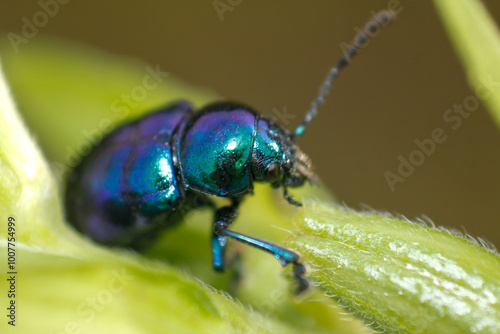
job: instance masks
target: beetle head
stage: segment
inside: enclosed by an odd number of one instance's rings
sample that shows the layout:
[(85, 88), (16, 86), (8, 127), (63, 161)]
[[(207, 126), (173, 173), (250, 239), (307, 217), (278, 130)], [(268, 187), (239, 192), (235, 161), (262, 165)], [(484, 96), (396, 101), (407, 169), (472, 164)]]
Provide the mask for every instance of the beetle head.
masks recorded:
[(261, 116), (258, 123), (253, 145), (252, 156), (252, 174), (255, 181), (270, 183), (272, 187), (277, 188), (283, 185), (285, 198), (293, 205), (300, 206), (301, 204), (293, 199), (287, 192), (287, 187), (298, 187), (304, 184), (305, 180), (315, 184), (317, 179), (312, 169), (312, 165), (308, 156), (304, 154), (294, 142), (291, 135), (281, 126), (264, 116)]

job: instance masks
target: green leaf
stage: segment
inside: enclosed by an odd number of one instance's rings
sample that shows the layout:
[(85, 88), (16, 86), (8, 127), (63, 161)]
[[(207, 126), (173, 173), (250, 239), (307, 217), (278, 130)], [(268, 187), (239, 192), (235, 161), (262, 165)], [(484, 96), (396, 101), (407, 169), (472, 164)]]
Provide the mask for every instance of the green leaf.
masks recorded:
[(448, 231), (388, 216), (372, 213), (363, 214), (322, 204), (314, 204), (307, 207), (297, 220), (301, 234), (291, 240), (291, 246), (301, 252), (312, 270), (311, 275), (323, 291), (358, 315), (378, 330), (403, 333), (498, 333), (500, 329), (500, 259), (497, 253), (479, 246), (471, 239), (466, 239)]
[[(223, 333), (299, 333), (287, 324), (275, 321), (256, 312), (251, 312), (240, 304), (171, 267), (147, 261), (131, 254), (119, 254), (91, 251), (93, 256), (84, 257), (84, 252), (89, 252), (89, 247), (83, 248), (78, 252), (78, 258), (38, 249), (17, 242), (19, 264), (17, 290), (20, 296), (16, 298), (18, 319), (12, 332), (33, 333), (67, 332), (73, 333)], [(4, 243), (0, 249), (5, 255), (6, 249)], [(0, 327), (7, 327), (4, 320)]]
[(466, 72), (469, 84), (478, 98), (485, 102), (494, 119), (500, 124), (500, 35), (495, 23), (481, 2), (477, 0), (434, 0), (435, 4)]

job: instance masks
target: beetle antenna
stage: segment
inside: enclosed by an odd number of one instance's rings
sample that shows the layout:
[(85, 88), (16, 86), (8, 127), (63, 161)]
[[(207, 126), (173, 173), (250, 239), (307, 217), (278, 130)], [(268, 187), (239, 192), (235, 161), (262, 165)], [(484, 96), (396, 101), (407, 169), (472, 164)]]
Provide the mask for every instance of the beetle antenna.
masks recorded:
[(360, 49), (364, 47), (365, 43), (378, 34), (379, 30), (389, 24), (395, 17), (395, 13), (388, 10), (383, 10), (379, 12), (365, 25), (364, 29), (355, 36), (353, 44), (347, 49), (342, 57), (338, 62), (337, 65), (331, 68), (326, 79), (323, 83), (320, 89), (319, 94), (312, 104), (311, 108), (307, 113), (304, 120), (294, 131), (293, 137), (297, 137), (303, 134), (308, 124), (317, 115), (317, 110), (324, 102), (325, 97), (330, 90), (332, 82), (338, 74), (340, 70), (350, 63), (352, 57), (358, 53)]

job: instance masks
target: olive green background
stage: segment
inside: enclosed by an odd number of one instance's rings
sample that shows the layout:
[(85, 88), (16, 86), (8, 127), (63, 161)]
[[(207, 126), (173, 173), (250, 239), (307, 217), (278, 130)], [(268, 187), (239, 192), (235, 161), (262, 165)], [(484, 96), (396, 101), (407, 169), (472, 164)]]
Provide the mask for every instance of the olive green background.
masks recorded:
[[(365, 207), (402, 214), (411, 219), (425, 215), (437, 224), (458, 229), (500, 245), (500, 178), (498, 168), (500, 161), (500, 133), (482, 105), (454, 131), (443, 119), (444, 112), (473, 94), (431, 1), (399, 0), (401, 11), (397, 21), (369, 44), (335, 82), (326, 103), (299, 142), (302, 149), (310, 155), (321, 178), (343, 204), (356, 208)], [(371, 16), (371, 12), (386, 8), (391, 1), (249, 1), (221, 0), (233, 9), (224, 13), (221, 21), (212, 1), (71, 1), (59, 7), (58, 12), (36, 35), (48, 34), (87, 44), (117, 54), (142, 59), (193, 85), (209, 88), (224, 98), (245, 102), (263, 113), (271, 113), (275, 109), (296, 116), (287, 127), (291, 130), (301, 121), (328, 70), (342, 54), (341, 43), (350, 43), (357, 27), (362, 27)], [(406, 158), (417, 148), (413, 140), (429, 138), (435, 128), (442, 128), (448, 138), (402, 183), (397, 183), (393, 193), (384, 178), (385, 171), (397, 172), (399, 154)], [(38, 1), (4, 1), (0, 5), (0, 30), (4, 39), (10, 31), (21, 35), (24, 16), (30, 21), (41, 8)], [(500, 16), (500, 2), (491, 0), (484, 2), (497, 21)]]

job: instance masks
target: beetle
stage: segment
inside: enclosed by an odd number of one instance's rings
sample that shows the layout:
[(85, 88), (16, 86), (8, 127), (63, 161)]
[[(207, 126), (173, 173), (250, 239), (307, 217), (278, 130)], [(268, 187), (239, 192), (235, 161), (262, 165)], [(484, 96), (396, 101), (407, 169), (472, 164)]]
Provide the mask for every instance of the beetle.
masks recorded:
[[(296, 146), (295, 139), (304, 133), (307, 126), (316, 114), (340, 69), (346, 66), (372, 34), (395, 17), (391, 11), (380, 11), (356, 37), (353, 44), (330, 71), (303, 122), (291, 133), (268, 117), (261, 115), (247, 105), (231, 102), (213, 103), (196, 112), (188, 102), (180, 101), (119, 127), (109, 134), (87, 154), (70, 174), (66, 183), (65, 204), (67, 219), (76, 229), (100, 244), (125, 247), (139, 248), (151, 242), (162, 230), (173, 226), (179, 222), (182, 214), (198, 206), (194, 203), (209, 196), (226, 197), (230, 199), (231, 205), (216, 209), (211, 240), (214, 270), (222, 271), (225, 267), (224, 254), (228, 237), (273, 254), (282, 265), (293, 264), (292, 276), (296, 282), (296, 293), (306, 290), (309, 284), (305, 276), (306, 269), (298, 254), (281, 246), (233, 231), (228, 229), (238, 216), (238, 207), (245, 196), (252, 192), (254, 182), (267, 182), (274, 188), (282, 187), (285, 199), (294, 206), (302, 205), (288, 193), (287, 188), (301, 186), (306, 181), (314, 183), (316, 179), (310, 159)], [(203, 200), (203, 205), (210, 205), (208, 200)]]

